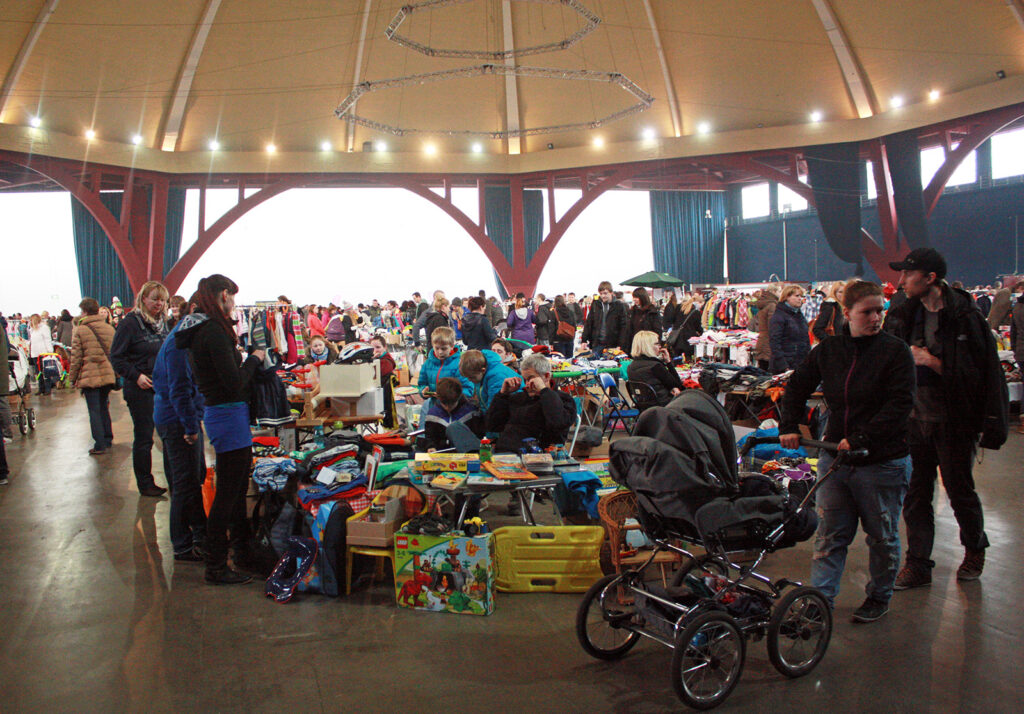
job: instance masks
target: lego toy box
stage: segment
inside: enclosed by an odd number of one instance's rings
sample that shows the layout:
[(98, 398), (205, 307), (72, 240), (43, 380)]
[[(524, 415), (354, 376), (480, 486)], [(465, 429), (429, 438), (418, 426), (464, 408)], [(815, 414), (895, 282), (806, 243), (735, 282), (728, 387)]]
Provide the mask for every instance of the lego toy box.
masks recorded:
[(492, 565), (492, 542), (490, 534), (468, 537), (456, 534), (437, 536), (399, 532), (394, 535), (395, 549), (395, 577), (397, 604), (412, 609), (460, 614), (487, 615), (494, 611), (494, 573)]

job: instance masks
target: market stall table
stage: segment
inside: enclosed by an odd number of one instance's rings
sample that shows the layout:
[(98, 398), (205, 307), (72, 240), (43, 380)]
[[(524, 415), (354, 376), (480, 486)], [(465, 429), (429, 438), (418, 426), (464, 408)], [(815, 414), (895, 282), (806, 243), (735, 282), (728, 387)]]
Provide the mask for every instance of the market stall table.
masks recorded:
[[(537, 526), (532, 509), (532, 496), (535, 491), (549, 490), (563, 483), (561, 475), (555, 474), (539, 476), (535, 479), (518, 481), (508, 481), (505, 487), (488, 486), (483, 488), (470, 486), (464, 483), (459, 488), (452, 490), (436, 488), (427, 483), (419, 483), (415, 480), (410, 480), (411, 485), (425, 497), (437, 499), (444, 497), (450, 498), (459, 495), (485, 496), (496, 493), (507, 493), (518, 499), (521, 507), (521, 514), (526, 525)], [(469, 499), (464, 499), (456, 523), (462, 523), (465, 519)]]

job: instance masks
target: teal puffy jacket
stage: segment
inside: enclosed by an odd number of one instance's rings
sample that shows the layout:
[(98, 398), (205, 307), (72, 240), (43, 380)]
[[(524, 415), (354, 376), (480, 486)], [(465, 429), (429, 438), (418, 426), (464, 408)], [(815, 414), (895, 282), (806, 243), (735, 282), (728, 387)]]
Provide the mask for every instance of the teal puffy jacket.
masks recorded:
[(486, 413), (494, 396), (499, 393), (503, 383), (509, 377), (521, 378), (521, 375), (506, 365), (502, 363), (501, 358), (498, 354), (490, 350), (480, 350), (486, 360), (486, 371), (480, 384), (476, 386), (476, 393), (481, 410)]
[(445, 377), (455, 378), (463, 385), (463, 394), (470, 399), (474, 393), (475, 385), (459, 373), (459, 365), (461, 355), (460, 351), (455, 351), (442, 361), (437, 358), (432, 349), (427, 352), (426, 359), (419, 373), (418, 386), (421, 393), (426, 389), (436, 392), (438, 379)]

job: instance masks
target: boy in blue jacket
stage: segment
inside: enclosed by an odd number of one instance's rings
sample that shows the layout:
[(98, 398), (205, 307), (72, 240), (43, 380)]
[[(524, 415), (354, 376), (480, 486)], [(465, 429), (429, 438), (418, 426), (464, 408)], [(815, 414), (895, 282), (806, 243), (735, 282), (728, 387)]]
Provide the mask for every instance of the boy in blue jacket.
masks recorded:
[(431, 336), (432, 349), (427, 353), (426, 359), (419, 372), (418, 386), (421, 395), (430, 396), (436, 392), (438, 381), (445, 376), (456, 379), (462, 384), (464, 393), (467, 398), (473, 397), (474, 389), (473, 383), (460, 374), (459, 367), (461, 354), (455, 349), (455, 332), (451, 327), (436, 327)]
[[(158, 351), (152, 379), (154, 394), (154, 421), (171, 469), (167, 479), (171, 492), (170, 519), (170, 532), (175, 561), (202, 562), (205, 558), (204, 545), (206, 533), (206, 517), (202, 502), (201, 487), (206, 475), (206, 468), (201, 420), (204, 407), (204, 400), (196, 385), (186, 349), (179, 349), (175, 343), (175, 335), (183, 321), (179, 320)], [(180, 318), (185, 318), (194, 302), (182, 305)]]
[(459, 373), (466, 379), (475, 385), (475, 393), (478, 404), (482, 412), (486, 413), (494, 396), (499, 393), (505, 380), (510, 378), (519, 379), (521, 375), (503, 363), (500, 356), (491, 350), (468, 350), (462, 355), (459, 365)]

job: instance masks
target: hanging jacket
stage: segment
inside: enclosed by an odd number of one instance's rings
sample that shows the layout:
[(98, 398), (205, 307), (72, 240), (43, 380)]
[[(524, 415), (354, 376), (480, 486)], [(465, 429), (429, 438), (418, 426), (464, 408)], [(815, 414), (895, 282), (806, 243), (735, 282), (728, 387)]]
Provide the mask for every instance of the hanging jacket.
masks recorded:
[(469, 312), (462, 319), (462, 337), (467, 349), (474, 349), (481, 350), (489, 348), (497, 336), (495, 331), (486, 315), (474, 312)]
[[(941, 287), (944, 308), (939, 312), (939, 323), (936, 335), (942, 347), (942, 373), (939, 377), (947, 413), (957, 417), (950, 423), (963, 432), (981, 435), (980, 447), (997, 449), (1004, 443), (1008, 432), (1008, 393), (1004, 374), (998, 356), (995, 340), (987, 323), (968, 293), (942, 282)], [(884, 329), (911, 345), (919, 321), (923, 320), (924, 307), (919, 298), (910, 298), (887, 313)]]
[(532, 308), (517, 308), (510, 311), (507, 320), (507, 324), (511, 331), (510, 338), (533, 344), (536, 342), (536, 335), (534, 326), (536, 319)]
[(854, 449), (867, 449), (870, 455), (859, 463), (877, 463), (903, 457), (909, 453), (908, 438), (910, 413), (913, 407), (916, 382), (914, 361), (907, 345), (891, 335), (883, 333), (853, 338), (846, 327), (842, 333), (824, 340), (813, 349), (791, 377), (782, 401), (782, 417), (778, 433), (797, 433), (798, 425), (806, 421), (806, 402), (820, 384), (830, 411), (825, 441), (838, 442), (845, 438)]
[(436, 391), (438, 379), (445, 377), (455, 378), (463, 385), (463, 393), (467, 398), (473, 396), (475, 385), (459, 373), (459, 362), (461, 358), (461, 352), (455, 351), (443, 360), (438, 360), (432, 349), (427, 352), (426, 359), (420, 369), (418, 382), (418, 386), (421, 393), (428, 389), (432, 392)]
[(810, 350), (809, 333), (807, 321), (801, 311), (783, 302), (779, 302), (769, 323), (769, 337), (771, 349), (770, 370), (774, 375), (800, 366)]
[(168, 333), (163, 320), (153, 324), (143, 318), (138, 312), (133, 310), (124, 317), (117, 326), (111, 350), (110, 359), (117, 374), (124, 378), (126, 382), (136, 383), (141, 374), (151, 376), (154, 368), (157, 355)]

